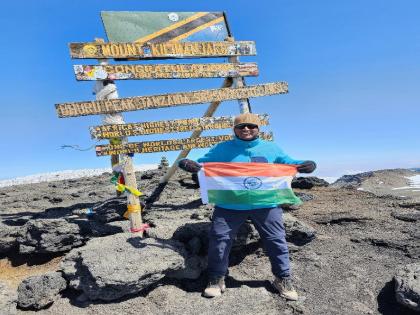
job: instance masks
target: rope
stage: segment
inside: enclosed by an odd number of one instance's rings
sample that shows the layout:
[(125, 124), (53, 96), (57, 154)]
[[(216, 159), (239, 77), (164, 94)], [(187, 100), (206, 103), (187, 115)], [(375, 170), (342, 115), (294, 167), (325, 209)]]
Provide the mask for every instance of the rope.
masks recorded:
[(142, 232), (146, 231), (148, 231), (146, 230), (150, 228), (149, 224), (143, 224), (141, 228), (136, 229), (132, 228), (130, 230), (131, 233)]

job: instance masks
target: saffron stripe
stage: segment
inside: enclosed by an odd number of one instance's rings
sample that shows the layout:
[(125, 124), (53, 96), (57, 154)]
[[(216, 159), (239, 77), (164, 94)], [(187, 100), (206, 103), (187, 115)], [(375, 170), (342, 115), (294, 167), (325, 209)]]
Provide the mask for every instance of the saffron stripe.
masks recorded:
[(242, 204), (258, 206), (264, 206), (276, 204), (300, 204), (302, 203), (300, 199), (294, 195), (292, 189), (283, 189), (281, 190), (212, 190), (208, 190), (208, 199), (210, 203), (219, 204)]
[(261, 163), (233, 163), (213, 162), (205, 163), (204, 170), (206, 176), (224, 176), (233, 177), (237, 176), (256, 177), (273, 177), (294, 176), (297, 172), (296, 166), (292, 165), (281, 164)]

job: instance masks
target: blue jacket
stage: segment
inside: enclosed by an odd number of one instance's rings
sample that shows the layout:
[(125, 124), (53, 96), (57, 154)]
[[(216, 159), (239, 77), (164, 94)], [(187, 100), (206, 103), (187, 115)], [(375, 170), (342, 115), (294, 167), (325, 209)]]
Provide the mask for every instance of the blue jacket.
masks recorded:
[[(196, 161), (200, 163), (211, 162), (257, 162), (268, 163), (291, 164), (302, 164), (305, 160), (295, 160), (287, 155), (273, 142), (263, 140), (259, 138), (251, 141), (246, 141), (242, 140), (237, 137), (233, 137), (235, 139), (219, 143), (213, 147), (202, 157)], [(258, 208), (251, 205), (227, 204), (218, 204), (217, 206), (228, 209), (237, 210), (250, 210)], [(274, 204), (266, 208), (276, 207), (278, 204)]]

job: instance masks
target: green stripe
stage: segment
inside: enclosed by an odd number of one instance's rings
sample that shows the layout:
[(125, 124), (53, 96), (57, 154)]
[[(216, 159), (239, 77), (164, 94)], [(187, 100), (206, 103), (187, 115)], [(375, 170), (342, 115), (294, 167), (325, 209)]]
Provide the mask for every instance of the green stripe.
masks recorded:
[(282, 189), (280, 190), (208, 190), (208, 198), (210, 203), (219, 204), (245, 204), (249, 205), (260, 206), (278, 204), (300, 204), (303, 202), (293, 193), (292, 189)]

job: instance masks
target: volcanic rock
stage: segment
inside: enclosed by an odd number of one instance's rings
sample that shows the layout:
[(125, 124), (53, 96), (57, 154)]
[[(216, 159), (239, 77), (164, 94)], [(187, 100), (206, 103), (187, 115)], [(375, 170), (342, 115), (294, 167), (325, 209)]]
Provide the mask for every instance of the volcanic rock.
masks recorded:
[(104, 223), (109, 222), (117, 221), (122, 219), (124, 214), (127, 209), (127, 201), (126, 196), (122, 198), (113, 198), (101, 203), (95, 205), (92, 209), (92, 214), (91, 218), (95, 221)]
[(185, 263), (186, 251), (181, 243), (171, 240), (143, 239), (127, 232), (114, 235), (92, 239), (83, 247), (75, 249), (68, 253), (62, 263), (62, 270), (65, 276), (70, 282), (70, 287), (84, 292), (89, 299), (94, 300), (98, 299), (108, 301), (117, 299), (129, 294), (137, 293), (161, 280), (169, 271), (184, 269)]
[(341, 177), (331, 185), (332, 187), (337, 188), (355, 188), (359, 187), (364, 180), (368, 178), (373, 176), (373, 172), (366, 172), (362, 173), (353, 175), (345, 175)]
[(75, 247), (83, 245), (87, 238), (87, 231), (84, 231), (83, 227), (75, 223), (71, 223), (64, 219), (35, 219), (37, 220), (28, 221), (24, 227), (25, 232), (23, 236), (18, 239), (20, 253), (48, 253), (65, 252)]
[(185, 260), (185, 268), (179, 270), (171, 271), (166, 275), (169, 277), (179, 279), (189, 279), (194, 280), (199, 278), (204, 270), (207, 268), (207, 257), (200, 256), (196, 255), (188, 256)]
[[(181, 242), (187, 245), (194, 240), (195, 244), (196, 242), (195, 248), (201, 247), (199, 251), (194, 254), (200, 253), (201, 255), (205, 255), (207, 251), (208, 247), (208, 234), (211, 226), (210, 222), (195, 222), (193, 223), (188, 223), (184, 225), (177, 228), (173, 234), (172, 238)], [(190, 244), (187, 248), (191, 248)], [(194, 251), (194, 249), (191, 250)]]
[(420, 211), (412, 209), (397, 209), (393, 211), (392, 211), (391, 215), (395, 218), (403, 221), (412, 222), (420, 221)]
[(284, 213), (283, 216), (284, 224), (286, 232), (286, 237), (287, 241), (291, 242), (297, 245), (302, 245), (307, 243), (311, 241), (315, 238), (316, 233), (315, 229), (304, 222), (300, 221), (289, 213)]
[(17, 246), (17, 238), (21, 236), (21, 232), (22, 228), (19, 226), (11, 226), (0, 222), (0, 254), (3, 254), (8, 252)]
[(25, 309), (34, 309), (38, 310), (46, 307), (52, 304), (57, 297), (59, 293), (65, 289), (67, 285), (66, 281), (59, 272), (50, 272), (43, 275), (29, 277), (22, 281), (18, 288), (18, 306)]
[(409, 200), (411, 201), (407, 201), (401, 202), (400, 201), (399, 206), (405, 208), (413, 208), (419, 210), (420, 210), (420, 201), (413, 200), (415, 201)]
[(313, 195), (305, 193), (298, 192), (294, 193), (304, 202), (306, 202), (314, 199), (315, 197)]
[(330, 186), (328, 182), (322, 179), (316, 177), (310, 176), (307, 177), (298, 177), (293, 179), (291, 184), (292, 188), (306, 189), (310, 189), (315, 186), (324, 187)]
[(397, 301), (407, 307), (420, 312), (420, 263), (413, 263), (402, 266), (398, 269), (394, 277), (395, 283), (395, 292)]

